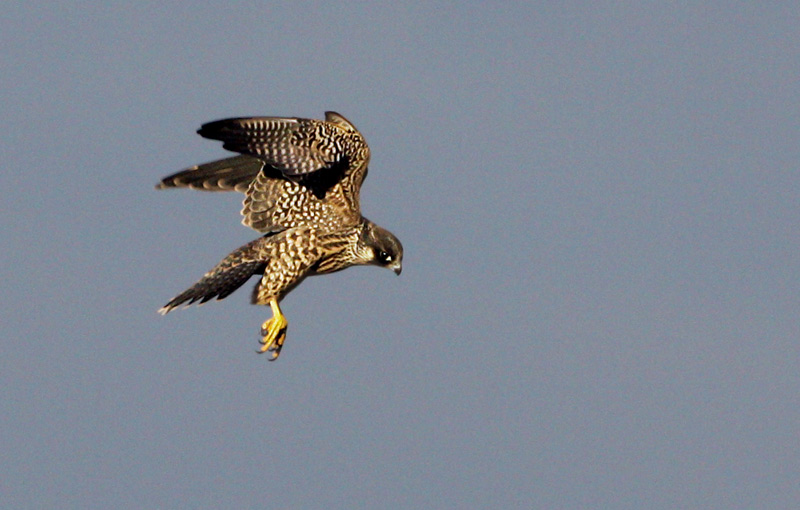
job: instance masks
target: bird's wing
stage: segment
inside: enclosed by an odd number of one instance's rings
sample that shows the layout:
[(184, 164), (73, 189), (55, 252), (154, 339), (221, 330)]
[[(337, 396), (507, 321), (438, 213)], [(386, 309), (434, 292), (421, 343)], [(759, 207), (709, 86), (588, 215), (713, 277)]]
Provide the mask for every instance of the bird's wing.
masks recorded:
[(205, 124), (198, 132), (202, 136), (223, 141), (224, 148), (261, 159), (265, 164), (247, 190), (242, 212), (244, 224), (260, 232), (265, 232), (305, 225), (331, 230), (357, 224), (361, 219), (359, 199), (360, 187), (366, 175), (369, 161), (369, 148), (360, 132), (344, 117), (334, 112), (327, 112), (325, 121), (295, 118), (259, 117), (226, 119)]
[(254, 274), (264, 275), (259, 286), (264, 297), (269, 298), (281, 296), (290, 290), (302, 279), (323, 253), (317, 239), (317, 231), (307, 227), (299, 227), (265, 235), (237, 249), (228, 255), (191, 287), (175, 297), (158, 311), (163, 315), (182, 305), (188, 306), (193, 303), (204, 303), (213, 299), (223, 299), (239, 288)]
[(277, 234), (272, 234), (257, 239), (239, 248), (227, 256), (190, 288), (173, 298), (163, 307), (159, 311), (162, 315), (184, 304), (188, 305), (197, 302), (201, 304), (214, 298), (222, 299), (228, 296), (242, 285), (254, 274), (263, 273), (266, 263), (264, 252), (264, 247), (274, 243), (273, 239)]
[(267, 117), (253, 117), (224, 119), (204, 124), (198, 131), (201, 136), (223, 142), (223, 147), (228, 150), (257, 157), (287, 176), (301, 176), (324, 170), (334, 170), (338, 166), (349, 166), (358, 164), (361, 159), (368, 159), (368, 148), (359, 132), (343, 117), (332, 112), (326, 112), (326, 122), (314, 119)]
[(234, 190), (246, 193), (242, 208), (243, 223), (260, 232), (268, 232), (305, 225), (328, 229), (334, 229), (357, 224), (361, 219), (359, 199), (360, 187), (367, 173), (370, 152), (364, 138), (350, 122), (338, 113), (326, 111), (326, 120), (268, 117), (230, 118), (204, 124), (198, 132), (203, 137), (223, 141), (223, 147), (242, 155), (196, 166), (163, 179), (158, 188), (187, 187), (212, 191)]

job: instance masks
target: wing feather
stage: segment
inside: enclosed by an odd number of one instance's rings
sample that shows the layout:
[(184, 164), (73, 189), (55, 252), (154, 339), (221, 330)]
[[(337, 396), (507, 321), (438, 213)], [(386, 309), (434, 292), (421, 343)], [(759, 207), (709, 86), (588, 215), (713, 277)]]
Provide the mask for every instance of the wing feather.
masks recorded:
[(345, 135), (346, 131), (338, 125), (313, 119), (266, 117), (252, 117), (225, 119), (204, 124), (197, 133), (206, 138), (222, 141), (224, 149), (258, 157), (287, 175), (303, 175), (331, 168), (345, 156), (336, 140)]
[(183, 304), (189, 305), (196, 302), (204, 303), (214, 298), (223, 299), (243, 285), (252, 275), (263, 272), (267, 262), (268, 248), (274, 244), (276, 234), (271, 234), (259, 238), (239, 248), (228, 255), (191, 287), (172, 299), (158, 311), (163, 315)]
[(274, 117), (247, 117), (224, 119), (205, 124), (197, 131), (202, 137), (223, 141), (223, 147), (242, 155), (191, 167), (163, 179), (157, 188), (187, 187), (207, 191), (223, 191), (234, 190), (245, 193), (242, 212), (244, 224), (260, 232), (267, 232), (304, 225), (333, 229), (356, 224), (361, 220), (359, 198), (361, 185), (367, 173), (369, 149), (363, 137), (347, 119), (335, 112), (326, 112), (326, 120)]

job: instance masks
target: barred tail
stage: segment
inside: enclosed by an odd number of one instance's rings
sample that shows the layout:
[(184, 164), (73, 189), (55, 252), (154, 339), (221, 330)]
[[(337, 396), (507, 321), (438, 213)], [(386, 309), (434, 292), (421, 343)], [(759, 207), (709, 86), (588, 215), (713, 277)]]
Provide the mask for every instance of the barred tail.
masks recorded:
[(163, 178), (155, 189), (178, 188), (187, 187), (192, 189), (204, 191), (233, 191), (246, 192), (250, 183), (258, 174), (264, 165), (263, 161), (247, 155), (241, 155), (194, 166)]

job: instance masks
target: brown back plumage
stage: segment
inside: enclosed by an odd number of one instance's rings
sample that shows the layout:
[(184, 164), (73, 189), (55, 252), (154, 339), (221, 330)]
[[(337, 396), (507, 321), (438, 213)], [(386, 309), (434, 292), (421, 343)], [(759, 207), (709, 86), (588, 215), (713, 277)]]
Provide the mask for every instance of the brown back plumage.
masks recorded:
[(348, 120), (333, 112), (326, 112), (326, 120), (267, 117), (233, 118), (204, 124), (198, 132), (204, 137), (222, 141), (224, 147), (241, 155), (192, 167), (163, 179), (157, 188), (187, 187), (207, 191), (237, 191), (245, 193), (242, 212), (243, 223), (266, 235), (233, 251), (191, 287), (175, 297), (159, 310), (163, 315), (180, 305), (226, 298), (254, 275), (262, 275), (252, 294), (252, 303), (271, 306), (272, 316), (261, 325), (260, 353), (269, 352), (276, 360), (284, 344), (288, 322), (279, 307), (279, 301), (308, 276), (339, 271), (352, 266), (372, 264), (401, 273), (403, 253), (402, 243), (392, 234), (361, 216), (359, 201), (360, 188), (367, 174), (370, 152), (364, 138)]
[(244, 224), (260, 232), (268, 232), (304, 225), (329, 230), (355, 225), (361, 221), (359, 198), (361, 184), (366, 176), (369, 160), (369, 149), (363, 137), (349, 121), (335, 112), (326, 112), (326, 120), (268, 117), (232, 118), (207, 123), (197, 132), (204, 137), (222, 141), (225, 148), (242, 155), (191, 167), (163, 179), (157, 188), (186, 187), (209, 191), (239, 191), (245, 193), (242, 212)]

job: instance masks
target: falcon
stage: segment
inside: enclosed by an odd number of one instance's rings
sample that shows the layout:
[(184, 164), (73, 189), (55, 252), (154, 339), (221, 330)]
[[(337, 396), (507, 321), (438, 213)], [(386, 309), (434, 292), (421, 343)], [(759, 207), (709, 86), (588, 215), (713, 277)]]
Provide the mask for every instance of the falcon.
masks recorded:
[(197, 132), (203, 137), (224, 142), (222, 147), (240, 155), (191, 167), (162, 179), (156, 189), (187, 188), (205, 191), (236, 191), (244, 193), (242, 223), (264, 235), (232, 252), (191, 287), (168, 302), (158, 313), (165, 314), (178, 307), (227, 297), (254, 275), (261, 276), (252, 293), (252, 304), (270, 305), (272, 316), (261, 325), (260, 353), (270, 352), (272, 361), (278, 358), (285, 340), (288, 323), (278, 303), (307, 276), (331, 273), (356, 265), (377, 265), (401, 274), (403, 251), (402, 244), (394, 235), (361, 215), (359, 200), (360, 188), (368, 172), (370, 151), (361, 133), (343, 116), (334, 112), (326, 112), (324, 121), (313, 119), (269, 117), (230, 118), (204, 124)]

